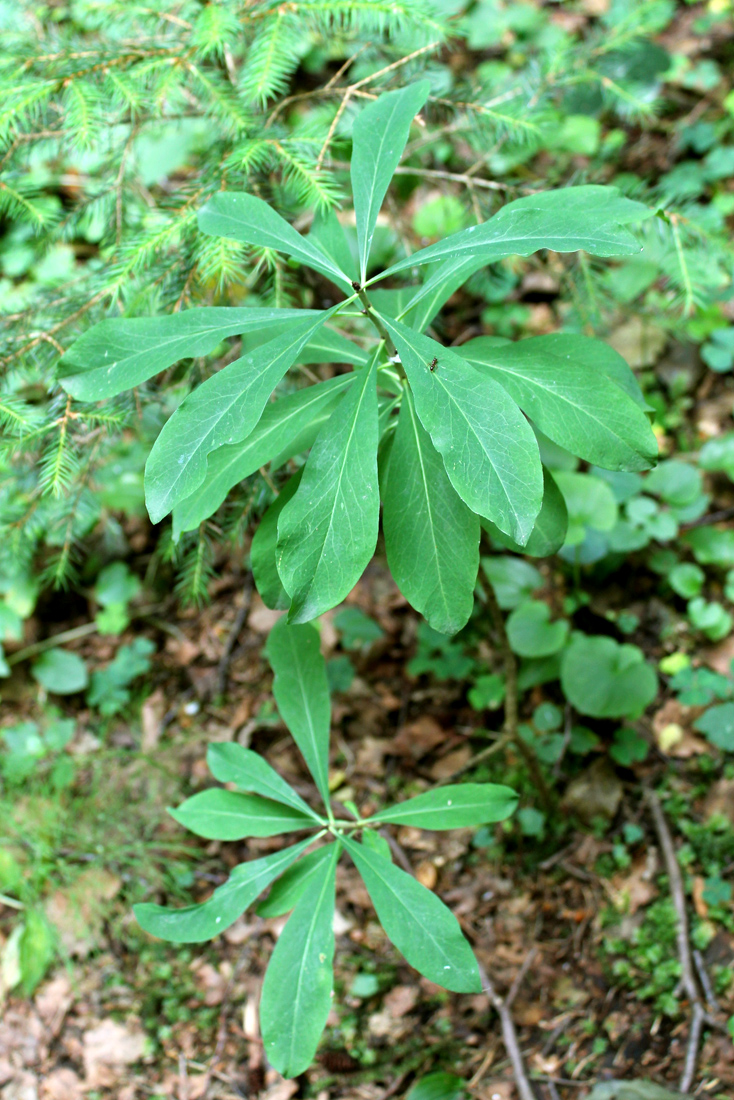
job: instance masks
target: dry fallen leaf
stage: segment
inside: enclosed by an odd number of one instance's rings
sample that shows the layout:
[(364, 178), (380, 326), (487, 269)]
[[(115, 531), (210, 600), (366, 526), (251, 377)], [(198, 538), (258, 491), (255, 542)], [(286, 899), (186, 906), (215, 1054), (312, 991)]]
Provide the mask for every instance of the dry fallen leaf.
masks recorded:
[(72, 1069), (62, 1067), (52, 1071), (41, 1081), (40, 1100), (79, 1100), (83, 1095), (82, 1081)]
[(144, 1033), (134, 1026), (128, 1027), (109, 1019), (103, 1021), (85, 1033), (83, 1040), (83, 1058), (86, 1089), (112, 1087), (125, 1072), (125, 1067), (139, 1061), (145, 1050), (146, 1042)]
[(70, 886), (55, 891), (46, 902), (46, 914), (57, 930), (64, 949), (73, 957), (84, 958), (98, 945), (105, 913), (106, 903), (116, 896), (121, 886), (120, 878), (102, 868), (88, 868), (79, 875)]
[(434, 748), (445, 741), (447, 733), (435, 720), (428, 715), (424, 715), (413, 722), (401, 728), (397, 735), (389, 742), (387, 751), (397, 755), (417, 760), (425, 755)]
[(432, 777), (437, 780), (448, 779), (465, 766), (471, 758), (472, 752), (470, 746), (465, 745), (449, 753), (436, 762), (431, 768), (430, 773)]

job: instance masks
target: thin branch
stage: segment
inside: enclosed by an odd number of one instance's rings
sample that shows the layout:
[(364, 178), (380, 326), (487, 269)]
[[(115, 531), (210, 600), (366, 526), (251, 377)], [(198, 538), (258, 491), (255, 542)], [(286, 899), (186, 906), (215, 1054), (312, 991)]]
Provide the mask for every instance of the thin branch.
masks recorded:
[(235, 620), (227, 638), (217, 669), (217, 673), (213, 695), (216, 698), (224, 695), (226, 689), (229, 669), (235, 645), (249, 614), (252, 599), (253, 583), (252, 573), (248, 573), (243, 589), (242, 604), (237, 613)]
[(681, 967), (681, 982), (692, 1007), (692, 1015), (685, 1061), (679, 1090), (684, 1094), (689, 1091), (693, 1082), (702, 1028), (706, 1015), (698, 988), (689, 937), (689, 927), (684, 883), (670, 831), (656, 793), (648, 788), (644, 794), (651, 814), (662, 852), (668, 876), (670, 892), (677, 918), (676, 936), (679, 959)]
[(506, 1002), (496, 991), (485, 969), (479, 963), (479, 968), (483, 989), (499, 1015), (504, 1044), (511, 1062), (516, 1086), (520, 1100), (538, 1100), (528, 1079), (511, 1013)]

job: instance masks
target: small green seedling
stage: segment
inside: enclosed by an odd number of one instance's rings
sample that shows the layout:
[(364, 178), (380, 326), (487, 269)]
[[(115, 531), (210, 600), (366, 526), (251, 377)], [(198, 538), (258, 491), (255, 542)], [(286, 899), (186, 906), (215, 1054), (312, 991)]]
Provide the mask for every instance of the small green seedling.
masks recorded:
[(226, 930), (269, 886), (271, 890), (257, 912), (266, 917), (293, 911), (274, 949), (263, 984), (260, 1015), (265, 1051), (273, 1067), (290, 1078), (304, 1071), (312, 1061), (332, 1003), (336, 864), (345, 853), (359, 870), (384, 931), (408, 962), (433, 982), (456, 992), (479, 992), (482, 987), (478, 964), (453, 914), (437, 897), (391, 861), (389, 842), (377, 831), (388, 823), (440, 830), (485, 825), (507, 819), (516, 807), (517, 795), (505, 785), (467, 783), (436, 788), (365, 818), (346, 819), (330, 797), (328, 778), (330, 706), (325, 663), (320, 652), (318, 631), (311, 625), (288, 625), (282, 618), (269, 635), (267, 651), (275, 676), (273, 689), (276, 703), (303, 756), (324, 805), (315, 810), (254, 751), (233, 743), (212, 744), (207, 755), (210, 769), (219, 782), (235, 785), (236, 790), (214, 788), (195, 794), (171, 814), (180, 823), (204, 838), (231, 841), (296, 832), (307, 835), (296, 843), (264, 857), (239, 864), (206, 902), (177, 910), (146, 903), (135, 906), (136, 919), (147, 932), (173, 942), (202, 942)]

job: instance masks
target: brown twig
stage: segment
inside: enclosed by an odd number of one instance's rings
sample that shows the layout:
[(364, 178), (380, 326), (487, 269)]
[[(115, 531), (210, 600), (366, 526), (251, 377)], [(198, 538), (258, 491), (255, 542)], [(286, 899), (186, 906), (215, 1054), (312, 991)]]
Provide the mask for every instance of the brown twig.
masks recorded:
[(235, 620), (229, 633), (218, 664), (213, 694), (215, 698), (224, 695), (227, 685), (228, 674), (235, 645), (249, 614), (252, 599), (253, 585), (252, 574), (248, 572), (243, 589), (242, 604), (236, 615)]
[(483, 989), (499, 1015), (503, 1039), (512, 1067), (518, 1093), (520, 1100), (537, 1100), (526, 1073), (512, 1016), (506, 1002), (496, 991), (484, 968), (479, 963), (479, 968)]
[(689, 938), (689, 928), (684, 883), (670, 831), (656, 793), (648, 788), (644, 793), (659, 841), (668, 875), (670, 892), (676, 914), (676, 935), (682, 985), (691, 1005), (692, 1014), (684, 1068), (680, 1084), (680, 1091), (685, 1094), (689, 1091), (693, 1082), (702, 1028), (706, 1016), (696, 980), (693, 958)]

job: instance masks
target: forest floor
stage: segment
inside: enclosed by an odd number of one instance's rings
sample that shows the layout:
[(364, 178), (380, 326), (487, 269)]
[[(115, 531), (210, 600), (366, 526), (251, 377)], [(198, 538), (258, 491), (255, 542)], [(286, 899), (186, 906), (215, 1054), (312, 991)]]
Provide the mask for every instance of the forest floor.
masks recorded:
[[(236, 562), (223, 562), (211, 605), (202, 612), (178, 610), (172, 597), (135, 624), (159, 648), (137, 709), (105, 722), (88, 710), (66, 706), (77, 724), (66, 752), (74, 763), (73, 781), (58, 789), (42, 774), (3, 804), (3, 831), (20, 858), (32, 862), (39, 900), (58, 934), (59, 958), (31, 999), (7, 995), (0, 1023), (0, 1097), (4, 1100), (161, 1097), (189, 1100), (220, 1097), (350, 1097), (377, 1100), (403, 1094), (415, 1078), (438, 1069), (456, 1072), (477, 1100), (511, 1100), (517, 1094), (497, 1015), (486, 995), (451, 995), (418, 976), (389, 946), (354, 870), (339, 868), (335, 1004), (318, 1061), (301, 1080), (285, 1081), (264, 1064), (256, 1013), (259, 986), (275, 938), (286, 918), (263, 919), (248, 913), (213, 943), (181, 948), (155, 941), (137, 929), (130, 908), (137, 899), (200, 900), (240, 861), (277, 848), (279, 839), (230, 844), (197, 842), (167, 816), (164, 809), (209, 782), (204, 752), (209, 742), (235, 739), (263, 753), (303, 794), (310, 794), (310, 779), (272, 704), (270, 671), (260, 652), (277, 614), (264, 607)], [(507, 997), (527, 1069), (541, 1097), (583, 1098), (599, 1080), (644, 1077), (676, 1087), (686, 1058), (690, 1007), (684, 995), (667, 1015), (661, 997), (680, 994), (674, 908), (660, 877), (666, 870), (660, 841), (642, 795), (644, 785), (671, 784), (703, 827), (712, 814), (733, 816), (734, 778), (720, 774), (702, 782), (701, 762), (709, 748), (690, 728), (696, 710), (669, 699), (645, 723), (653, 750), (645, 762), (614, 768), (601, 754), (570, 778), (562, 759), (554, 769), (560, 804), (532, 837), (501, 827), (434, 834), (411, 828), (394, 830), (394, 856), (451, 906), (497, 990)], [(327, 614), (322, 621), (323, 646), (342, 677), (349, 657), (352, 683), (333, 697), (332, 784), (338, 798), (355, 800), (363, 811), (402, 794), (417, 779), (435, 782), (461, 771), (487, 743), (480, 716), (466, 702), (466, 682), (406, 672), (406, 661), (415, 653), (417, 620), (377, 559), (349, 600), (379, 626), (378, 639), (349, 650)], [(734, 1011), (734, 989), (713, 997), (721, 1029), (706, 1027), (695, 1075), (703, 1096), (730, 1096), (734, 1091), (734, 1048), (724, 1025)], [(727, 972), (734, 956), (731, 922), (715, 921), (697, 959), (702, 975)], [(90, 614), (80, 597), (56, 597), (38, 628), (46, 636), (84, 625)], [(3, 697), (19, 716), (31, 717), (38, 706), (37, 688), (19, 666)], [(110, 660), (118, 642), (92, 633), (75, 647), (94, 664)], [(655, 732), (681, 722), (685, 737), (666, 755), (657, 746)], [(519, 763), (506, 753), (501, 764), (482, 765), (481, 778), (499, 778)], [(7, 946), (18, 912), (0, 904), (0, 935)], [(701, 878), (692, 890), (698, 918), (709, 919)], [(613, 963), (634, 939), (623, 978)], [(547, 700), (548, 689), (535, 688), (525, 708)], [(734, 654), (731, 641), (715, 656), (720, 664)], [(487, 639), (478, 651), (492, 657)], [(227, 689), (216, 697), (218, 676)]]

